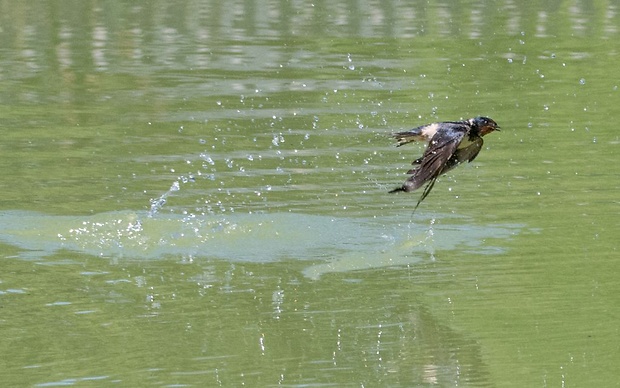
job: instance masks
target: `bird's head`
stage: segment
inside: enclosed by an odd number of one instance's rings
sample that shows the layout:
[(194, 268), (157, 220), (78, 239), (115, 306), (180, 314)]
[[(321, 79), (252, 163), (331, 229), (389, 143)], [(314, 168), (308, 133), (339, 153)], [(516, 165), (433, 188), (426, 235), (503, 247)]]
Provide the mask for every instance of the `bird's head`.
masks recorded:
[(499, 130), (500, 127), (498, 125), (495, 121), (487, 117), (480, 116), (472, 119), (471, 120), (472, 125), (477, 128), (481, 136), (483, 136), (496, 130), (500, 131)]

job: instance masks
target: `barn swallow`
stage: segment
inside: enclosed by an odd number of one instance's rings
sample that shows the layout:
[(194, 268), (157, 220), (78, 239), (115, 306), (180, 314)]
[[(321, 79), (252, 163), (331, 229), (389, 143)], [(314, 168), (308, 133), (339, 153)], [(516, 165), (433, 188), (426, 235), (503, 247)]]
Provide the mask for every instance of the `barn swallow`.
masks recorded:
[(483, 136), (499, 129), (498, 123), (487, 117), (477, 117), (461, 121), (433, 123), (421, 126), (408, 131), (391, 134), (397, 141), (397, 147), (415, 141), (428, 141), (428, 145), (422, 156), (411, 163), (418, 166), (406, 172), (412, 176), (407, 179), (402, 186), (390, 191), (389, 193), (414, 191), (427, 183), (422, 194), (415, 207), (414, 212), (430, 192), (439, 176), (451, 170), (465, 161), (470, 162), (476, 158), (483, 145)]

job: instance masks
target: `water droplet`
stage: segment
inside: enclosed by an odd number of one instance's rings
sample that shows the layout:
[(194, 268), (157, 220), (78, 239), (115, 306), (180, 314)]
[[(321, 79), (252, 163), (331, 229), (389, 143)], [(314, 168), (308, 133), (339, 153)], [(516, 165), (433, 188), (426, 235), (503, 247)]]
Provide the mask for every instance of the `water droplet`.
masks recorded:
[(352, 64), (352, 60), (350, 52), (348, 55), (347, 53), (347, 59), (349, 63), (348, 69), (351, 70), (355, 70), (355, 66)]
[(585, 78), (581, 78), (579, 81), (580, 84), (583, 85), (587, 82), (586, 81)]
[(204, 153), (201, 153), (200, 156), (200, 158), (204, 160), (206, 162), (211, 165), (214, 165), (214, 162), (212, 158), (208, 155)]

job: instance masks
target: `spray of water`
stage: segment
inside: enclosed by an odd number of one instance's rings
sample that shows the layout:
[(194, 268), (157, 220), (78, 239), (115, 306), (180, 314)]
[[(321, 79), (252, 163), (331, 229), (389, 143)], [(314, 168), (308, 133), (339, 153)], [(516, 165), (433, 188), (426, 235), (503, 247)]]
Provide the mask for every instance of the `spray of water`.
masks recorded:
[(159, 197), (155, 199), (151, 199), (151, 204), (150, 209), (148, 213), (148, 217), (151, 218), (166, 204), (168, 196), (172, 195), (171, 194), (180, 190), (180, 185), (179, 180), (175, 180), (172, 184), (168, 191), (167, 191)]

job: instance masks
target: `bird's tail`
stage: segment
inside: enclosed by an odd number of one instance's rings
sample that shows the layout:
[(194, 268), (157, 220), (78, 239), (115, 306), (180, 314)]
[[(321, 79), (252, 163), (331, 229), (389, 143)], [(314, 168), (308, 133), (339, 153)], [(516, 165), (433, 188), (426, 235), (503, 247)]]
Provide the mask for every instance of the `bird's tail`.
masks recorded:
[[(433, 177), (427, 184), (425, 187), (421, 196), (417, 202), (412, 212), (412, 216), (413, 215), (421, 203), (428, 195), (431, 191), (437, 179), (437, 177)], [(395, 188), (387, 193), (406, 192), (412, 191), (411, 187), (410, 187), (405, 184), (405, 185)]]
[(405, 192), (407, 191), (405, 187), (406, 186), (401, 186), (389, 191), (388, 193)]
[(401, 146), (408, 143), (416, 141), (422, 142), (426, 142), (431, 140), (431, 139), (436, 133), (439, 128), (439, 124), (435, 123), (422, 126), (406, 131), (393, 133), (391, 136), (397, 140), (397, 146)]
[(437, 179), (437, 177), (435, 177), (431, 179), (431, 180), (425, 187), (422, 195), (418, 201), (413, 211), (412, 210), (412, 215), (414, 214), (418, 207), (421, 203), (428, 195), (432, 189)]
[(414, 133), (414, 132), (409, 131), (407, 132), (403, 132), (393, 133), (392, 136), (394, 138), (398, 141), (397, 142), (396, 146), (400, 147), (401, 146), (408, 143), (416, 141), (422, 141), (423, 137), (419, 134)]

